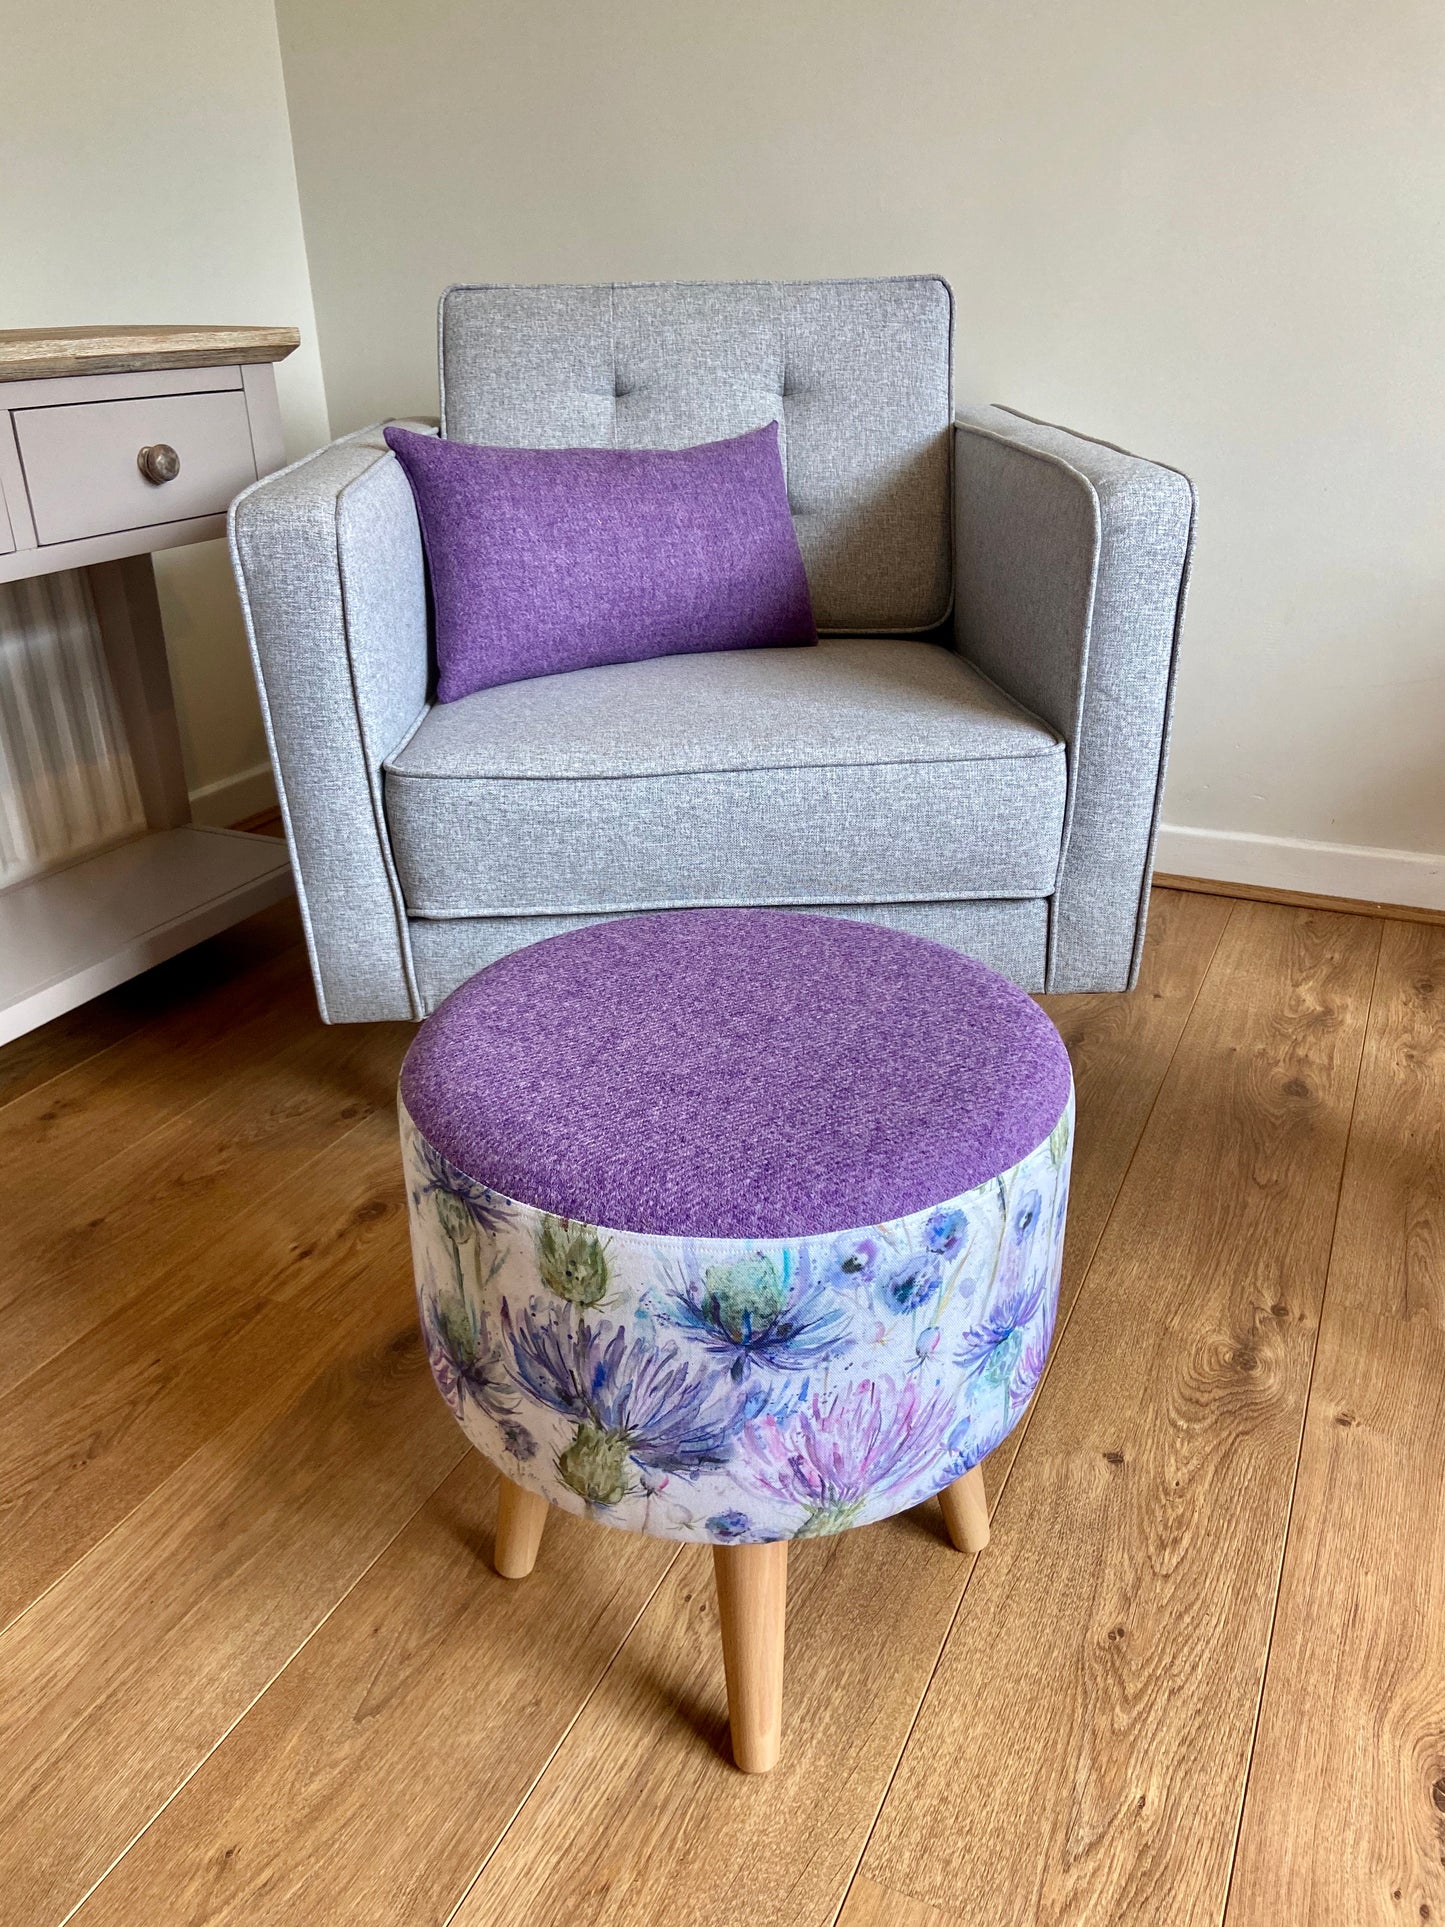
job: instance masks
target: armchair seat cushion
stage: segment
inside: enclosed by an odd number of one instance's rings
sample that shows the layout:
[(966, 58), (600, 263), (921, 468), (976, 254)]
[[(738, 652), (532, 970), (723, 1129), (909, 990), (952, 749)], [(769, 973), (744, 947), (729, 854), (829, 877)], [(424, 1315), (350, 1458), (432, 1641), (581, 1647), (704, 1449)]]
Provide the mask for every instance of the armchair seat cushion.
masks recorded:
[(598, 667), (497, 687), (433, 709), (385, 767), (383, 799), (407, 912), (421, 918), (562, 914), (760, 902), (815, 905), (1045, 896), (1053, 891), (1060, 857), (1066, 785), (1065, 750), (1058, 737), (950, 650), (933, 642), (865, 638), (828, 641), (816, 649), (750, 649)]

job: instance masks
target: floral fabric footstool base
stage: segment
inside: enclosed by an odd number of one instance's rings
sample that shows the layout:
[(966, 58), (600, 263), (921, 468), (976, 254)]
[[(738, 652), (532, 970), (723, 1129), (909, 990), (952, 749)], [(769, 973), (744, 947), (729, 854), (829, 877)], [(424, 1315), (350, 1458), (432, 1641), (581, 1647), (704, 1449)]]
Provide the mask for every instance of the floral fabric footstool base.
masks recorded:
[(766, 1771), (779, 1746), (787, 1541), (867, 1524), (939, 1495), (953, 1543), (974, 1552), (988, 1539), (980, 1462), (1017, 1422), (1043, 1371), (1057, 1304), (1074, 1106), (1069, 1061), (1055, 1028), (1026, 995), (978, 963), (931, 942), (858, 921), (743, 908), (668, 913), (598, 923), (518, 951), (470, 979), (423, 1024), (401, 1069), (401, 1121), (420, 1312), (436, 1383), (471, 1441), (502, 1473), (495, 1564), (508, 1577), (531, 1571), (549, 1504), (636, 1532), (713, 1543), (736, 1764)]

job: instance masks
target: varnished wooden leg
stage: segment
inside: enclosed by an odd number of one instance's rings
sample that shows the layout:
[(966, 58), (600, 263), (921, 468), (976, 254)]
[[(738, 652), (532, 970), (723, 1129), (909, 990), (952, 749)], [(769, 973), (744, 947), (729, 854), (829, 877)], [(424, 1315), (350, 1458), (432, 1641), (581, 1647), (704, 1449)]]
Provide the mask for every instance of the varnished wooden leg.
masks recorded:
[(988, 1545), (990, 1537), (989, 1517), (981, 1466), (975, 1466), (938, 1494), (951, 1543), (961, 1552), (979, 1553)]
[(714, 1546), (715, 1575), (735, 1765), (746, 1773), (763, 1773), (774, 1767), (780, 1751), (787, 1577), (787, 1541), (766, 1544)]
[(501, 1476), (493, 1561), (495, 1569), (501, 1576), (517, 1579), (528, 1576), (534, 1568), (548, 1511), (548, 1501)]

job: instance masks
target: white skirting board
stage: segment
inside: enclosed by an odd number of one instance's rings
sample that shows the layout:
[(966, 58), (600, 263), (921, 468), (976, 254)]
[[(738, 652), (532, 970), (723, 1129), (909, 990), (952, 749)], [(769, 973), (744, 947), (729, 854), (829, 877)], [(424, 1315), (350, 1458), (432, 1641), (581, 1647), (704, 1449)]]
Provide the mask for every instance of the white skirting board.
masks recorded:
[(1181, 876), (1431, 910), (1445, 910), (1445, 853), (1430, 853), (1309, 841), (1299, 839), (1162, 824), (1156, 837), (1155, 866), (1158, 871)]

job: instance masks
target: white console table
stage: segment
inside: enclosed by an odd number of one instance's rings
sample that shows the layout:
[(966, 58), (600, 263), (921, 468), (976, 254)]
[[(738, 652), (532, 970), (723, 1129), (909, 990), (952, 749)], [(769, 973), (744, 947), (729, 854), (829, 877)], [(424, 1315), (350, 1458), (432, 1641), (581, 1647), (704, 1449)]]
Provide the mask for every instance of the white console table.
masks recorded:
[(285, 847), (277, 839), (193, 825), (151, 561), (153, 551), (224, 535), (226, 507), (238, 492), (283, 461), (273, 365), (299, 344), (295, 329), (207, 327), (0, 332), (0, 584), (75, 569), (87, 577), (116, 708), (130, 753), (144, 826), (138, 833), (0, 891), (0, 1044), (19, 1035), (282, 897), (292, 887)]

